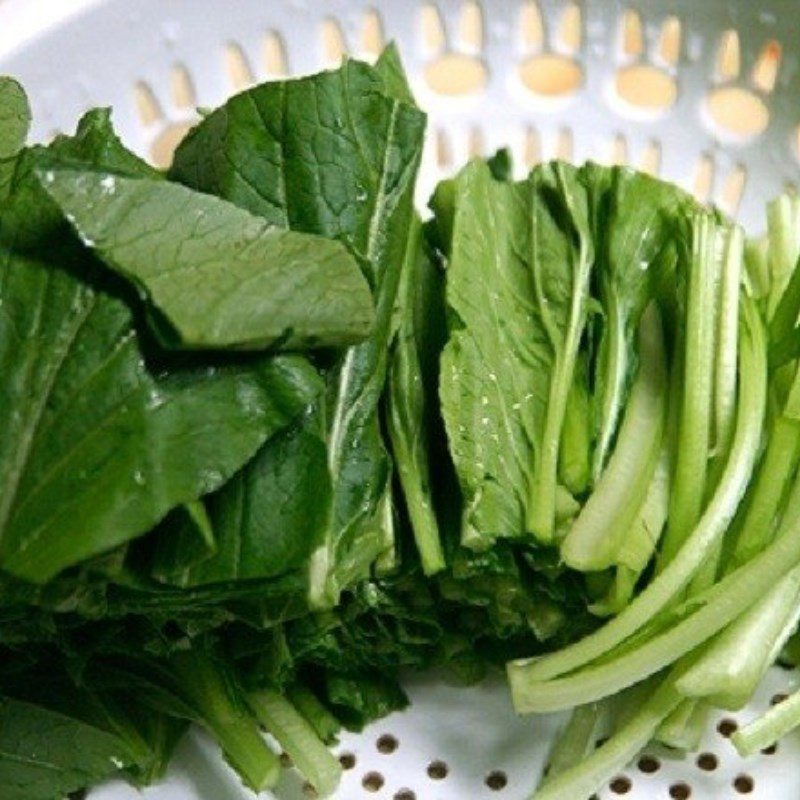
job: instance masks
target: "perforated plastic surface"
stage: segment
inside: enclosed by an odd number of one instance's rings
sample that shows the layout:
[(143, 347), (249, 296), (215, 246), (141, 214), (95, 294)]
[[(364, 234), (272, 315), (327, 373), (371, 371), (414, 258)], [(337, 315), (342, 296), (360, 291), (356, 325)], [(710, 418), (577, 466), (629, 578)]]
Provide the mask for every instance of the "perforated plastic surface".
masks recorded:
[[(560, 1), (486, 0), (486, 4), (448, 0), (426, 5), (413, 0), (377, 0), (370, 6), (343, 0), (0, 0), (0, 72), (18, 76), (31, 94), (38, 139), (69, 128), (89, 105), (110, 105), (125, 142), (162, 164), (201, 106), (212, 106), (254, 81), (336, 65), (344, 51), (370, 59), (389, 38), (398, 42), (419, 100), (430, 114), (430, 132), (419, 196), (423, 200), (436, 180), (471, 154), (510, 144), (521, 172), (537, 160), (557, 156), (577, 160), (626, 161), (675, 181), (737, 214), (751, 231), (762, 229), (763, 202), (800, 177), (800, 73), (797, 53), (800, 23), (796, 0), (763, 2), (703, 0), (565, 3)], [(385, 719), (358, 736), (344, 735), (338, 750), (347, 769), (337, 797), (343, 800), (521, 800), (531, 793), (559, 717), (516, 719), (500, 679), (477, 689), (452, 689), (434, 678), (412, 678), (408, 684), (413, 708)], [(776, 696), (795, 687), (797, 675), (774, 669), (750, 707), (735, 715), (717, 715), (698, 754), (682, 760), (651, 752), (600, 792), (602, 798), (705, 800), (745, 796), (765, 800), (800, 798), (800, 739), (790, 737), (773, 752), (742, 762), (727, 739), (733, 724), (752, 718)], [(240, 800), (248, 795), (202, 734), (193, 731), (182, 744), (166, 781), (145, 791), (148, 800)], [(116, 781), (91, 793), (92, 800), (134, 800), (140, 793)], [(299, 779), (289, 769), (275, 795), (281, 800), (308, 797)]]

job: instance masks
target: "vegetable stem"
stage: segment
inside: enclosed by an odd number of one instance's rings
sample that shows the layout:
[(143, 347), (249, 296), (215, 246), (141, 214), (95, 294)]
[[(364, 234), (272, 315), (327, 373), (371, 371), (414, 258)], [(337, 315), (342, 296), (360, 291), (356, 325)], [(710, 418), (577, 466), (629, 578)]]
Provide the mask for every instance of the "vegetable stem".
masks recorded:
[(641, 708), (616, 734), (589, 756), (545, 783), (532, 795), (531, 800), (563, 800), (587, 797), (619, 770), (624, 768), (651, 739), (664, 719), (680, 704), (681, 698), (668, 678)]
[(661, 559), (664, 564), (674, 557), (700, 517), (706, 496), (706, 482), (709, 454), (715, 336), (715, 290), (717, 282), (717, 257), (718, 232), (713, 218), (707, 214), (698, 214), (693, 222), (692, 254), (689, 265), (686, 304), (686, 330), (684, 340), (684, 367), (675, 470), (666, 535), (662, 544)]
[(710, 699), (715, 706), (737, 710), (748, 702), (759, 682), (796, 626), (800, 609), (800, 569), (794, 569), (785, 576), (752, 608), (735, 621), (707, 646), (704, 652), (678, 681), (677, 688), (684, 696)]
[(776, 516), (787, 485), (792, 480), (800, 454), (800, 422), (782, 417), (775, 418), (761, 464), (756, 474), (754, 485), (730, 562), (730, 569), (746, 563), (772, 539)]
[[(553, 541), (555, 524), (555, 498), (556, 492), (559, 448), (569, 392), (572, 385), (578, 351), (585, 324), (587, 295), (593, 260), (587, 233), (575, 222), (575, 234), (579, 241), (574, 264), (570, 265), (572, 285), (566, 333), (561, 339), (561, 332), (553, 338), (551, 343), (555, 350), (544, 427), (527, 510), (527, 526), (537, 539), (545, 543)], [(573, 214), (577, 204), (569, 181), (565, 178), (563, 165), (557, 165), (555, 169), (556, 179), (569, 212)]]
[(585, 368), (577, 370), (568, 396), (559, 452), (559, 478), (572, 494), (580, 495), (587, 490), (590, 478), (590, 455), (591, 448), (589, 422), (589, 400), (585, 380)]
[(337, 760), (322, 742), (312, 727), (290, 702), (277, 692), (270, 689), (263, 689), (249, 693), (248, 700), (257, 719), (276, 740), (290, 757), (300, 772), (314, 787), (320, 795), (326, 796), (333, 792), (340, 780), (341, 768)]
[(173, 662), (182, 689), (201, 712), (199, 721), (212, 735), (220, 745), (226, 758), (248, 787), (258, 793), (274, 785), (279, 777), (280, 767), (277, 756), (270, 750), (260, 733), (254, 718), (231, 697), (229, 687), (212, 658), (199, 652), (192, 652), (176, 657)]
[(800, 691), (797, 691), (784, 701), (772, 707), (763, 715), (734, 733), (731, 738), (734, 745), (741, 756), (748, 757), (770, 746), (800, 725)]
[(593, 749), (596, 732), (604, 707), (596, 702), (574, 708), (567, 723), (557, 738), (550, 752), (549, 759), (549, 767), (547, 771), (547, 780), (551, 780), (581, 761)]
[(709, 551), (725, 532), (747, 487), (759, 447), (766, 403), (766, 351), (763, 326), (752, 301), (743, 298), (742, 307), (744, 324), (740, 333), (740, 374), (749, 376), (741, 385), (741, 395), (737, 410), (737, 422), (730, 455), (718, 487), (695, 529), (675, 557), (625, 609), (601, 628), (559, 651), (537, 659), (518, 660), (509, 664), (508, 669), (515, 705), (519, 711), (526, 711), (529, 693), (537, 694), (536, 684), (569, 672), (603, 655), (635, 633), (676, 597), (701, 565)]
[(594, 453), (592, 471), (594, 482), (598, 482), (606, 464), (609, 449), (616, 430), (622, 405), (622, 398), (627, 368), (627, 345), (624, 328), (624, 319), (615, 291), (609, 291), (606, 303), (606, 325), (601, 359), (606, 362), (603, 369), (602, 396), (600, 407), (600, 422), (597, 442)]
[(644, 501), (657, 465), (665, 425), (667, 374), (660, 316), (655, 305), (651, 304), (644, 313), (640, 327), (640, 366), (633, 385), (615, 449), (600, 480), (569, 531), (562, 545), (562, 558), (568, 566), (584, 571), (599, 571), (616, 563), (619, 549)]
[(708, 704), (691, 699), (683, 701), (661, 724), (655, 736), (656, 740), (671, 748), (687, 751), (696, 750), (702, 738), (707, 722), (710, 709)]

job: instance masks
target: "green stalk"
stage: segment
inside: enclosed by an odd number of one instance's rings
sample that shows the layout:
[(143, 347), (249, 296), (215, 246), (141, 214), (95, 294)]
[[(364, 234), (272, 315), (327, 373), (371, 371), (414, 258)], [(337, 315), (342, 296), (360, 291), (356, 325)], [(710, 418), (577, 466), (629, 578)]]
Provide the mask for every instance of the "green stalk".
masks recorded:
[(580, 495), (588, 489), (590, 478), (590, 464), (591, 436), (589, 426), (590, 409), (588, 395), (585, 384), (585, 369), (577, 369), (567, 401), (559, 452), (559, 479), (571, 493)]
[(593, 615), (600, 617), (609, 617), (619, 614), (629, 603), (634, 593), (636, 585), (640, 576), (640, 572), (631, 569), (623, 564), (616, 567), (610, 587), (602, 599), (594, 602), (588, 608)]
[(653, 476), (643, 505), (631, 530), (622, 543), (617, 555), (618, 563), (639, 574), (644, 570), (651, 559), (664, 527), (667, 518), (670, 487), (670, 459), (669, 444), (665, 441), (662, 446)]
[(660, 316), (655, 305), (651, 304), (645, 312), (640, 327), (640, 366), (632, 388), (615, 449), (593, 492), (582, 509), (562, 544), (561, 552), (564, 562), (575, 569), (586, 571), (598, 571), (616, 564), (618, 552), (644, 502), (657, 465), (665, 426), (667, 372)]
[[(430, 576), (445, 568), (446, 563), (441, 541), (438, 523), (432, 506), (430, 493), (420, 481), (418, 476), (411, 471), (409, 465), (413, 463), (414, 456), (407, 446), (405, 438), (392, 434), (391, 438), (397, 472), (402, 486), (413, 535), (419, 554), (424, 574)], [(391, 404), (391, 413), (394, 413), (395, 404)]]
[(341, 775), (341, 768), (338, 761), (325, 746), (312, 727), (290, 702), (277, 692), (269, 689), (262, 689), (250, 693), (248, 699), (250, 706), (259, 722), (277, 741), (303, 776), (308, 780), (320, 795), (326, 796), (332, 793), (338, 785)]
[(525, 687), (565, 674), (605, 654), (634, 634), (678, 596), (691, 579), (717, 541), (724, 535), (747, 487), (758, 451), (766, 403), (766, 357), (763, 325), (751, 301), (744, 299), (740, 354), (740, 374), (749, 376), (741, 385), (741, 395), (737, 410), (737, 422), (730, 455), (718, 487), (694, 531), (678, 554), (621, 613), (597, 631), (561, 650), (540, 658), (510, 662), (508, 668), (516, 703), (528, 694)]
[(280, 774), (280, 766), (277, 756), (270, 750), (262, 736), (255, 720), (231, 695), (231, 689), (212, 658), (197, 652), (193, 652), (174, 657), (173, 664), (182, 690), (199, 711), (199, 723), (208, 730), (221, 747), (226, 759), (248, 787), (257, 793), (275, 785)]
[(385, 576), (394, 572), (397, 566), (399, 556), (397, 549), (394, 515), (392, 497), (393, 489), (390, 481), (385, 491), (378, 503), (376, 519), (380, 522), (378, 532), (381, 539), (381, 552), (375, 557), (374, 568), (377, 576)]
[(533, 794), (530, 800), (573, 800), (589, 796), (627, 765), (647, 744), (653, 737), (662, 721), (682, 702), (671, 680), (667, 679), (644, 704), (635, 716), (604, 744), (593, 753), (565, 771), (545, 782), (540, 789)]
[[(544, 429), (534, 473), (527, 511), (527, 528), (541, 543), (553, 542), (555, 527), (555, 500), (557, 481), (559, 448), (569, 392), (573, 381), (578, 351), (585, 324), (586, 304), (592, 261), (588, 236), (575, 231), (580, 241), (577, 262), (572, 271), (573, 281), (568, 325), (563, 340), (559, 342), (560, 332), (550, 337), (555, 350)], [(568, 181), (564, 180), (562, 171), (557, 167), (559, 187), (571, 207), (574, 203)]]
[(611, 445), (617, 426), (623, 403), (623, 395), (627, 366), (627, 346), (624, 321), (615, 291), (609, 291), (606, 303), (606, 324), (603, 354), (604, 358), (603, 373), (605, 377), (602, 387), (603, 391), (600, 407), (600, 422), (597, 442), (595, 448), (592, 469), (593, 480), (597, 484), (605, 467)]
[(770, 321), (769, 328), (769, 337), (771, 342), (778, 343), (785, 341), (795, 329), (800, 313), (800, 259), (793, 268), (792, 275)]
[(800, 422), (781, 417), (775, 419), (755, 482), (730, 562), (732, 569), (747, 562), (772, 539), (775, 520), (788, 483), (793, 477), (800, 455)]
[[(725, 251), (719, 282), (719, 300), (716, 341), (716, 356), (714, 366), (714, 437), (712, 450), (713, 456), (707, 480), (707, 490), (713, 490), (717, 485), (728, 454), (735, 421), (735, 409), (737, 393), (737, 350), (739, 318), (739, 304), (743, 255), (743, 232), (739, 226), (732, 228), (725, 244)], [(702, 591), (716, 580), (723, 551), (723, 540), (720, 540), (693, 579), (688, 590), (689, 595)]]
[[(770, 202), (767, 206), (768, 255), (771, 283), (768, 301), (768, 319), (772, 322), (790, 281), (800, 250), (800, 198), (787, 193)], [(790, 324), (796, 323), (796, 318)]]
[(689, 752), (697, 749), (705, 731), (710, 710), (709, 706), (705, 703), (690, 699), (683, 701), (661, 724), (655, 736), (655, 740), (671, 748)]
[(437, 290), (432, 277), (438, 268), (428, 263), (421, 244), (422, 226), (419, 216), (414, 214), (397, 294), (397, 328), (391, 352), (388, 374), (386, 412), (386, 427), (390, 440), (396, 469), (424, 573), (429, 576), (445, 568), (445, 561), (437, 519), (432, 504), (431, 483), (429, 410), (426, 389), (433, 376), (426, 374), (421, 342), (434, 349), (437, 336), (433, 335), (430, 320), (441, 315), (431, 300)]
[(712, 216), (696, 215), (693, 225), (692, 255), (689, 272), (686, 305), (686, 330), (684, 338), (684, 369), (674, 477), (667, 529), (662, 545), (661, 557), (664, 564), (672, 560), (700, 518), (705, 501), (712, 412), (712, 391), (714, 368), (716, 288), (718, 269), (717, 253), (718, 231)]
[(766, 713), (733, 734), (732, 741), (741, 756), (748, 757), (772, 745), (800, 725), (800, 691), (797, 691), (784, 701), (771, 707)]
[(767, 255), (768, 245), (768, 238), (764, 236), (758, 239), (747, 239), (745, 243), (745, 265), (744, 280), (750, 296), (759, 302), (768, 296), (770, 287), (770, 280), (768, 259)]
[(676, 687), (685, 697), (708, 698), (715, 706), (735, 710), (742, 708), (750, 699), (758, 684), (796, 627), (800, 611), (800, 569), (795, 568), (779, 581), (754, 607), (736, 620), (705, 648), (704, 652), (678, 681)]
[(520, 713), (554, 711), (603, 698), (662, 669), (709, 639), (749, 609), (800, 561), (800, 518), (795, 515), (781, 527), (781, 533), (770, 546), (746, 565), (726, 577), (705, 594), (702, 604), (696, 603), (697, 609), (671, 627), (619, 656), (559, 679), (537, 683), (520, 681), (520, 676), (509, 669), (515, 706)]
[(603, 708), (601, 704), (592, 703), (574, 709), (567, 723), (555, 741), (549, 756), (549, 765), (546, 779), (551, 780), (585, 758), (594, 747), (596, 731), (601, 717)]
[(316, 734), (324, 743), (329, 744), (334, 743), (342, 725), (336, 719), (311, 691), (299, 684), (295, 684), (287, 688), (286, 692), (289, 702), (299, 711), (314, 730)]
[(741, 277), (743, 260), (744, 238), (741, 227), (736, 226), (731, 229), (726, 245), (720, 281), (716, 344), (717, 357), (714, 366), (714, 411), (715, 433), (713, 449), (716, 460), (727, 456), (734, 428), (737, 380), (738, 337)]

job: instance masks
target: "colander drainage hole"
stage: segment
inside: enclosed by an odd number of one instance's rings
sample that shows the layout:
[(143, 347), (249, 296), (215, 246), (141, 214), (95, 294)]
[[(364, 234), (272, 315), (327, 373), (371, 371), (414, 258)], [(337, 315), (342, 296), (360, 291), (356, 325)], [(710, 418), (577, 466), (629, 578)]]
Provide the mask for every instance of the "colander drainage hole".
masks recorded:
[(698, 767), (702, 770), (708, 772), (716, 770), (718, 766), (718, 759), (716, 755), (712, 753), (705, 752), (698, 755), (696, 762)]
[(661, 766), (659, 759), (650, 755), (643, 755), (637, 762), (638, 769), (645, 774), (653, 774), (659, 770)]
[(316, 800), (319, 796), (317, 791), (313, 785), (307, 782), (303, 784), (302, 791), (303, 797), (312, 800)]
[(352, 753), (348, 752), (344, 752), (339, 755), (339, 762), (343, 770), (351, 770), (355, 767), (356, 763), (356, 756)]
[(495, 770), (486, 775), (485, 783), (488, 788), (494, 791), (499, 791), (504, 789), (508, 782), (507, 776), (503, 771)]
[(409, 789), (400, 789), (394, 796), (393, 800), (416, 800), (416, 793)]
[(384, 784), (384, 778), (379, 772), (369, 772), (362, 777), (362, 785), (365, 790), (371, 792), (376, 792), (380, 791)]
[(738, 729), (738, 723), (734, 720), (730, 718), (725, 718), (720, 721), (717, 726), (717, 730), (720, 735), (725, 738), (730, 738)]
[(777, 752), (779, 744), (775, 743), (761, 750), (761, 753), (765, 755), (773, 755)]
[(434, 780), (443, 780), (448, 776), (449, 768), (447, 764), (440, 760), (435, 760), (428, 765), (427, 770), (428, 777)]
[(629, 793), (632, 788), (632, 781), (626, 776), (618, 776), (611, 781), (610, 786), (611, 791), (616, 794), (621, 795)]
[(287, 752), (282, 752), (279, 757), (280, 762), (281, 766), (287, 769), (293, 767), (293, 762), (291, 757)]
[(396, 737), (390, 734), (384, 734), (379, 737), (376, 742), (376, 747), (379, 753), (387, 755), (393, 753), (397, 750), (399, 743)]
[(755, 784), (753, 778), (748, 775), (744, 774), (736, 777), (733, 783), (733, 785), (736, 791), (741, 794), (749, 794), (753, 792)]
[(770, 705), (774, 706), (780, 704), (788, 699), (788, 695), (782, 693), (778, 693), (773, 696), (770, 701)]
[(681, 782), (670, 786), (669, 793), (670, 797), (674, 800), (688, 800), (692, 794), (692, 789), (688, 784)]

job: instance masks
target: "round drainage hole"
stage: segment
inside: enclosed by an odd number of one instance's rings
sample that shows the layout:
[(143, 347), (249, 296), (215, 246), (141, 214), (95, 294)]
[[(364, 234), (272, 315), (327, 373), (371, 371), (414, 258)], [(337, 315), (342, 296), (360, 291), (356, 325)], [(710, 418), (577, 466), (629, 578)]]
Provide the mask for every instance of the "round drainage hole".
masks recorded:
[(485, 779), (485, 783), (488, 788), (494, 791), (500, 791), (506, 787), (508, 780), (506, 774), (501, 771), (496, 770), (489, 773)]
[(626, 776), (618, 776), (611, 781), (610, 786), (611, 791), (616, 794), (621, 795), (629, 793), (632, 788), (632, 781)]
[(656, 757), (649, 755), (643, 755), (637, 762), (638, 769), (643, 773), (648, 774), (652, 774), (656, 772), (660, 769), (661, 765), (660, 761)]
[(353, 753), (345, 752), (339, 755), (339, 762), (343, 770), (351, 770), (355, 767), (356, 763), (356, 757)]
[(380, 773), (374, 772), (368, 772), (362, 779), (362, 785), (364, 789), (370, 792), (376, 792), (380, 791), (384, 784), (384, 778)]
[(384, 734), (379, 737), (376, 742), (376, 747), (379, 753), (387, 755), (393, 753), (397, 750), (399, 743), (396, 737), (390, 734)]
[(702, 770), (708, 772), (716, 770), (719, 764), (717, 756), (712, 753), (705, 752), (698, 755), (696, 762), (698, 767)]
[(428, 765), (427, 770), (428, 776), (433, 780), (442, 780), (446, 778), (449, 772), (449, 768), (447, 764), (440, 760), (435, 760)]

